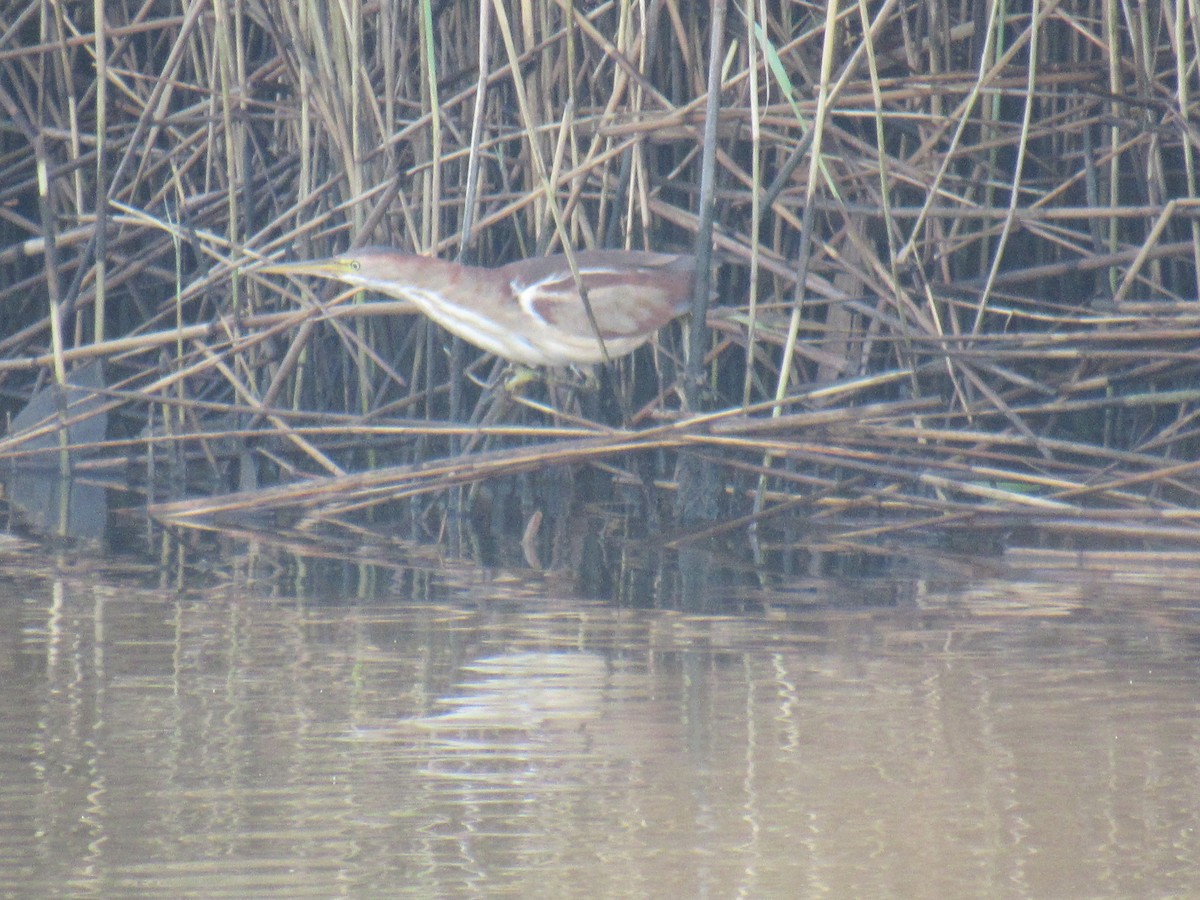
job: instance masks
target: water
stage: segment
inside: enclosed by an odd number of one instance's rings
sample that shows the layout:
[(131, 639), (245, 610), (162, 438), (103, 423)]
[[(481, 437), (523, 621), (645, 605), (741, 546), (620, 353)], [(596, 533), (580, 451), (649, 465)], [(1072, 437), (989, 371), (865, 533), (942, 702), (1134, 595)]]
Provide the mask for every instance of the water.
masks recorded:
[(1131, 557), (1107, 568), (1053, 555), (959, 565), (956, 575), (796, 581), (786, 590), (743, 590), (704, 615), (581, 599), (553, 579), (447, 562), (401, 563), (368, 591), (339, 589), (311, 560), (308, 579), (264, 577), (264, 565), (215, 565), (208, 576), (168, 580), (154, 563), (66, 555), (14, 542), (0, 548), (0, 896), (332, 897), (337, 896), (742, 896), (1067, 897), (1192, 895), (1200, 888), (1199, 591), (1191, 563)]

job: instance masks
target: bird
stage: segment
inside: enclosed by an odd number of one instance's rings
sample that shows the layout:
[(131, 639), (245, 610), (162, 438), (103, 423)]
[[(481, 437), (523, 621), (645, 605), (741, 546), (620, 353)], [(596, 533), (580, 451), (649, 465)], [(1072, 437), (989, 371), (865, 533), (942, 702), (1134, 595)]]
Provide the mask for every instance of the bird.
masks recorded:
[(257, 268), (258, 273), (321, 277), (407, 301), (440, 326), (486, 352), (526, 367), (586, 366), (618, 359), (636, 350), (666, 324), (688, 311), (697, 264), (694, 256), (629, 250), (587, 250), (574, 253), (580, 279), (594, 318), (590, 318), (565, 254), (524, 259), (491, 269), (402, 252), (391, 247), (369, 246), (326, 259), (270, 264)]

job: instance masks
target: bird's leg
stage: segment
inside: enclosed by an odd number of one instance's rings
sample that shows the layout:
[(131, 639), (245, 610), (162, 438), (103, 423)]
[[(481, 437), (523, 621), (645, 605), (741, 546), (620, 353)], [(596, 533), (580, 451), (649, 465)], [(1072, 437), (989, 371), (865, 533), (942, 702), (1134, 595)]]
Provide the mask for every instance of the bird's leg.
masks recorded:
[[(594, 368), (585, 369), (573, 366), (567, 370), (543, 370), (517, 365), (508, 365), (502, 369), (497, 367), (486, 382), (472, 379), (483, 391), (468, 424), (475, 430), (464, 442), (462, 453), (476, 449), (485, 438), (479, 431), (506, 418), (515, 404), (531, 410), (560, 425), (594, 427), (605, 419), (597, 399), (605, 394), (604, 385)], [(545, 386), (547, 394), (546, 400), (536, 399), (523, 389), (534, 382)], [(618, 390), (616, 398), (620, 404), (625, 422), (631, 420), (627, 401)], [(591, 406), (591, 411), (580, 409), (581, 405)], [(590, 400), (588, 404), (580, 404), (581, 399)]]
[(600, 370), (597, 366), (572, 366), (567, 369), (548, 372), (545, 380), (551, 406), (556, 417), (572, 424), (582, 423), (592, 426), (602, 421), (597, 399), (603, 392), (603, 382), (599, 376)]
[[(517, 364), (511, 369), (503, 384), (503, 389), (513, 401), (543, 414), (552, 419), (559, 419), (563, 413), (568, 413), (580, 382), (583, 377), (575, 367), (565, 371), (535, 369)], [(530, 397), (523, 389), (527, 386), (536, 383), (544, 385), (546, 392), (546, 402), (541, 402)]]

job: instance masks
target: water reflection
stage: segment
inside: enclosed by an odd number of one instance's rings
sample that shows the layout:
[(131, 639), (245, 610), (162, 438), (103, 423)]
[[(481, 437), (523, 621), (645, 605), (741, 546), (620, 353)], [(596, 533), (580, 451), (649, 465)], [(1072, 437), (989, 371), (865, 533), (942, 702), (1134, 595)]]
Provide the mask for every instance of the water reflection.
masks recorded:
[(1197, 657), (1200, 602), (1190, 577), (1175, 581), (1164, 568), (1092, 578), (1064, 567), (1044, 578), (962, 573), (955, 579), (805, 581), (790, 592), (744, 590), (738, 615), (621, 606), (577, 598), (542, 581), (494, 571), (393, 579), (371, 598), (340, 595), (299, 601), (271, 581), (231, 577), (201, 593), (148, 587), (146, 573), (92, 568), (10, 541), (0, 579), (0, 719), (0, 893), (195, 896), (513, 893), (522, 896), (1046, 896), (1190, 894), (1200, 883)]

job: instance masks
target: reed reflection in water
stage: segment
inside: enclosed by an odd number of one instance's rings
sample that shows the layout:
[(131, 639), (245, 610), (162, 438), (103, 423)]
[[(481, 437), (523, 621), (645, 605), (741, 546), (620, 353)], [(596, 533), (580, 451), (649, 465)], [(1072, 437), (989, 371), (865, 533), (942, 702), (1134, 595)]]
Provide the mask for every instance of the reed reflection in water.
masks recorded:
[(0, 891), (25, 896), (65, 892), (191, 896), (325, 896), (403, 890), (430, 896), (507, 892), (528, 896), (879, 896), (1040, 896), (1190, 893), (1198, 881), (1197, 601), (1190, 583), (1147, 572), (1141, 582), (979, 579), (893, 587), (912, 601), (887, 607), (856, 604), (860, 584), (831, 582), (763, 600), (759, 614), (697, 616), (662, 610), (630, 610), (538, 591), (513, 576), (482, 578), (436, 599), (299, 603), (235, 581), (201, 593), (164, 592), (133, 572), (9, 565), (2, 577), (0, 786)]

